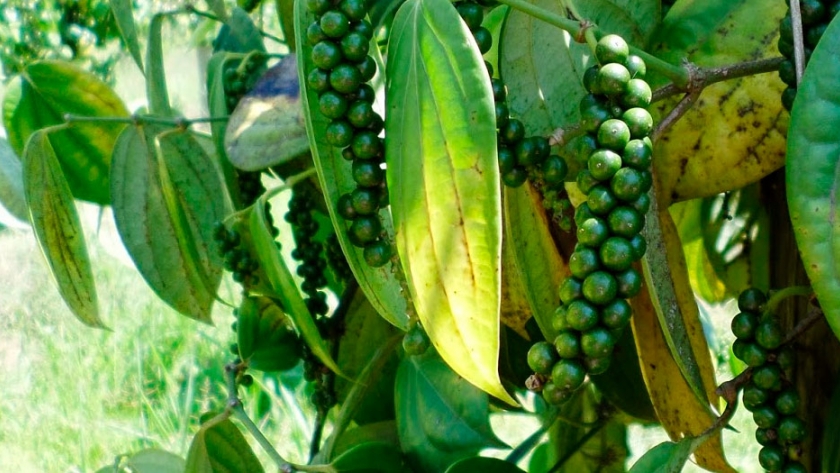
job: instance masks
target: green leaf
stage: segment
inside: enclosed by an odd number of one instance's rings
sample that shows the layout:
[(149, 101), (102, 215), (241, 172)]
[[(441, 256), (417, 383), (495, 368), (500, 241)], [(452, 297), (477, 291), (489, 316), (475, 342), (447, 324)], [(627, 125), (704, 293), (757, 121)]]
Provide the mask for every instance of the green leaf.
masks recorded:
[(480, 388), (513, 406), (517, 402), (504, 390), (498, 375), (502, 244), (501, 203), (492, 89), (482, 58), (470, 33), (449, 0), (409, 0), (400, 8), (393, 22), (389, 48), (386, 127), (389, 133), (386, 145), (387, 178), (398, 253), (418, 315), (427, 333), (444, 360), (459, 374)]
[(227, 158), (236, 168), (246, 171), (259, 171), (269, 167), (285, 163), (309, 151), (309, 142), (306, 132), (305, 121), (301, 110), (296, 61), (294, 54), (285, 57), (269, 69), (259, 80), (254, 87), (239, 103), (229, 119), (224, 140)]
[(500, 51), (501, 38), (504, 26), (511, 8), (506, 5), (500, 5), (487, 13), (481, 25), (491, 32), (492, 40), (492, 46), (483, 56), (485, 60), (491, 64), (496, 76), (500, 75), (499, 63), (501, 58)]
[[(26, 142), (36, 130), (64, 123), (65, 114), (90, 117), (128, 117), (128, 112), (116, 93), (101, 80), (69, 63), (58, 61), (39, 61), (28, 65), (21, 75), (15, 76), (8, 85), (3, 103), (3, 120), (10, 144), (18, 155), (22, 154)], [(74, 123), (71, 127), (50, 134), (50, 141), (75, 198), (105, 205), (110, 203), (108, 178), (111, 154), (117, 137), (126, 125), (112, 122)]]
[(403, 473), (407, 472), (407, 466), (400, 450), (392, 444), (384, 442), (371, 442), (356, 446), (344, 453), (331, 463), (338, 472), (361, 472), (372, 473), (376, 472), (387, 473)]
[(0, 204), (15, 217), (22, 221), (29, 221), (29, 211), (25, 199), (23, 184), (23, 177), (22, 164), (12, 148), (6, 140), (0, 138)]
[(50, 271), (62, 297), (76, 317), (82, 322), (93, 327), (105, 328), (99, 316), (99, 308), (95, 284), (83, 232), (68, 183), (65, 179), (46, 131), (41, 130), (31, 135), (23, 154), (24, 193), (29, 210), (30, 221), (43, 254), (47, 261)]
[[(127, 127), (115, 145), (111, 179), (116, 225), (125, 246), (143, 277), (160, 298), (184, 315), (206, 322), (210, 322), (210, 311), (221, 279), (222, 263), (213, 242), (213, 227), (227, 212), (222, 185), (213, 163), (192, 135), (156, 125)], [(160, 157), (155, 140), (160, 140)]]
[(185, 473), (216, 473), (220, 472), (233, 473), (261, 473), (265, 471), (250, 446), (237, 427), (227, 418), (222, 419), (214, 418), (203, 424), (193, 439), (187, 457)]
[(127, 460), (126, 465), (130, 468), (133, 473), (180, 473), (184, 472), (186, 465), (185, 460), (177, 455), (163, 450), (150, 448), (138, 452), (130, 456)]
[(557, 334), (553, 328), (551, 320), (559, 303), (557, 289), (565, 278), (570, 275), (567, 265), (550, 232), (550, 223), (546, 215), (539, 192), (530, 185), (525, 185), (518, 189), (504, 188), (504, 200), (505, 238), (511, 249), (514, 256), (514, 270), (522, 283), (522, 287), (534, 318), (546, 340), (553, 340)]
[[(380, 317), (361, 291), (356, 291), (356, 295), (350, 304), (345, 316), (343, 339), (353, 342), (340, 344), (337, 359), (338, 364), (350, 379), (358, 380), (359, 376), (377, 352), (384, 341), (390, 339), (399, 333), (397, 329)], [(358, 425), (394, 419), (394, 405), (393, 396), (396, 372), (399, 361), (395, 351), (376, 373), (376, 381), (367, 385), (368, 392), (363, 398), (353, 418)], [(341, 379), (335, 379), (335, 389), (339, 402), (343, 403), (354, 383)]]
[[(405, 300), (399, 283), (389, 267), (374, 268), (366, 264), (363, 255), (363, 250), (352, 245), (347, 235), (350, 224), (336, 213), (335, 204), (340, 196), (355, 189), (357, 185), (352, 177), (351, 165), (341, 155), (341, 150), (330, 146), (326, 141), (324, 133), (330, 121), (320, 113), (318, 103), (318, 94), (306, 86), (306, 74), (314, 68), (309, 56), (313, 45), (307, 43), (305, 33), (306, 27), (315, 19), (307, 10), (305, 1), (297, 0), (295, 10), (297, 42), (300, 51), (297, 55), (299, 76), (299, 83), (302, 88), (303, 109), (314, 162), (327, 205), (328, 210), (340, 244), (359, 286), (380, 315), (392, 324), (403, 330), (408, 330), (408, 319)], [(390, 214), (386, 209), (382, 209), (379, 214), (385, 229), (389, 234), (393, 233)], [(378, 47), (372, 42), (372, 51)]]
[(228, 14), (226, 9), (224, 0), (206, 0), (206, 2), (211, 11), (213, 11), (223, 22), (228, 18)]
[(399, 449), (400, 446), (396, 423), (394, 420), (385, 421), (368, 424), (345, 431), (337, 440), (334, 447), (334, 455), (340, 456), (345, 452), (358, 445), (371, 442), (383, 442), (388, 443)]
[(110, 7), (121, 36), (132, 57), (140, 70), (144, 74), (144, 69), (141, 51), (132, 10), (132, 2), (129, 0), (109, 0)]
[(170, 104), (166, 80), (162, 43), (162, 21), (172, 14), (166, 13), (160, 13), (153, 16), (150, 22), (145, 64), (147, 97), (150, 114), (165, 117), (170, 117), (174, 115)]
[(476, 454), (480, 449), (486, 447), (505, 448), (504, 444), (495, 437), (489, 423), (489, 399), (486, 393), (478, 389), (449, 368), (434, 351), (430, 350), (426, 355), (409, 357), (403, 360), (398, 371), (395, 396), (397, 426), (401, 444), (412, 466), (421, 471), (442, 471), (455, 460)]
[(214, 42), (214, 52), (223, 51), (241, 52), (246, 53), (253, 51), (257, 51), (265, 53), (266, 51), (260, 32), (253, 22), (249, 14), (243, 9), (239, 7), (234, 7), (231, 14), (226, 20)]
[(248, 362), (249, 368), (267, 372), (288, 370), (296, 366), (301, 356), (301, 345), (297, 336), (291, 326), (285, 313), (271, 299), (263, 297), (245, 296), (240, 305), (237, 320), (237, 341), (240, 357)]
[(473, 457), (458, 461), (450, 466), (445, 473), (473, 473), (477, 472), (488, 473), (525, 473), (519, 468), (513, 464), (497, 458), (477, 457)]
[(801, 81), (791, 114), (786, 163), (787, 198), (796, 241), (808, 276), (828, 322), (835, 334), (840, 338), (840, 222), (836, 197), (840, 181), (840, 139), (834, 125), (840, 122), (840, 91), (835, 80), (840, 74), (840, 20), (834, 17), (812, 55)]
[(660, 444), (656, 446), (647, 452), (634, 464), (628, 473), (678, 473), (682, 471), (686, 462), (698, 445), (695, 438), (686, 437), (677, 443), (668, 441)]
[(275, 0), (275, 5), (279, 19), (283, 37), (287, 44), (291, 53), (295, 53), (297, 48), (294, 27), (294, 0)]
[(632, 332), (626, 329), (616, 344), (615, 355), (607, 371), (598, 375), (589, 375), (590, 379), (609, 402), (624, 412), (638, 419), (648, 422), (659, 422), (652, 404), (640, 369), (638, 356)]
[[(240, 61), (246, 55), (239, 53), (219, 52), (212, 55), (207, 65), (207, 86), (208, 110), (211, 117), (223, 117), (229, 115), (224, 87), (224, 72), (229, 61)], [(227, 158), (224, 145), (226, 123), (214, 120), (210, 125), (211, 135), (219, 164), (223, 174), (226, 187), (229, 193), (238, 192), (238, 180), (235, 170)], [(241, 199), (236, 199), (237, 204)]]
[[(513, 9), (505, 23), (501, 41), (501, 75), (510, 91), (516, 91), (508, 96), (508, 105), (511, 115), (522, 119), (528, 135), (535, 134), (546, 136), (552, 133), (556, 128), (567, 127), (580, 121), (578, 102), (586, 93), (582, 84), (583, 72), (594, 63), (589, 46), (576, 42), (569, 33), (520, 11)], [(643, 48), (658, 24), (660, 16), (659, 1), (649, 0), (590, 0), (583, 2), (575, 2), (582, 16), (595, 22), (603, 32), (619, 34), (632, 44)], [(563, 3), (555, 0), (531, 0), (533, 5), (562, 16), (567, 16)], [(551, 51), (551, 60), (546, 60), (546, 51)]]
[(258, 260), (274, 292), (280, 299), (281, 304), (295, 325), (298, 331), (313, 353), (317, 357), (328, 367), (336, 373), (346, 377), (335, 362), (330, 353), (330, 348), (324, 340), (297, 287), (293, 277), (281, 255), (271, 234), (269, 225), (266, 220), (266, 201), (268, 194), (264, 194), (257, 200), (250, 213), (249, 226), (254, 247)]

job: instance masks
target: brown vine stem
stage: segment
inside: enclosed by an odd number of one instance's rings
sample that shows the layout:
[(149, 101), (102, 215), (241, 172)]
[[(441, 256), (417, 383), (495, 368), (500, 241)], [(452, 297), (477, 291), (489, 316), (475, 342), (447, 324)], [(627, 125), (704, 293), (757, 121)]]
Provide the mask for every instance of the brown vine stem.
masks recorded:
[[(785, 59), (780, 57), (756, 60), (725, 66), (710, 68), (701, 68), (696, 70), (696, 77), (694, 83), (690, 85), (693, 89), (701, 89), (718, 82), (765, 73), (778, 71), (779, 66)], [(673, 82), (654, 91), (652, 97), (652, 102), (656, 102), (683, 92), (690, 92), (691, 90), (679, 87)]]
[(656, 142), (661, 135), (684, 115), (693, 105), (699, 97), (702, 89), (686, 94), (677, 105), (658, 125), (651, 134), (651, 140)]

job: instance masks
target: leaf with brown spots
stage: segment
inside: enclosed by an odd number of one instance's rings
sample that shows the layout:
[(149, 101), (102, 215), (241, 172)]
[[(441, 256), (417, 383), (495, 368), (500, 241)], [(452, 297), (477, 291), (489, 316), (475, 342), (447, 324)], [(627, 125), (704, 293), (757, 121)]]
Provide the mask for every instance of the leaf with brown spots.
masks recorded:
[[(717, 83), (706, 88), (692, 108), (657, 141), (654, 153), (655, 175), (661, 185), (660, 202), (664, 204), (692, 198), (710, 196), (755, 182), (784, 164), (785, 134), (788, 116), (782, 109), (780, 99), (784, 86), (775, 72)], [(776, 44), (779, 21), (785, 13), (785, 4), (772, 0), (735, 1), (695, 2), (679, 10), (673, 9), (664, 22), (662, 41), (657, 47), (659, 56), (675, 64), (686, 58), (700, 66), (711, 67), (732, 65), (745, 61), (779, 56)], [(659, 102), (650, 108), (656, 119), (664, 117), (675, 105), (677, 98)], [(652, 76), (652, 83), (663, 83), (662, 79)]]

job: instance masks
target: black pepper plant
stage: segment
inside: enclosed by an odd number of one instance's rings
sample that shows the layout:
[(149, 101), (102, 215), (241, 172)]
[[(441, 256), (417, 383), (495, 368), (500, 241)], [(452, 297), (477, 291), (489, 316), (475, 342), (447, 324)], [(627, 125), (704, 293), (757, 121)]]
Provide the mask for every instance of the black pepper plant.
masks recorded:
[[(232, 6), (220, 1), (158, 13), (152, 18), (143, 53), (129, 2), (113, 1), (110, 6), (126, 50), (146, 79), (147, 106), (131, 114), (109, 85), (71, 61), (33, 60), (7, 83), (2, 122), (15, 159), (0, 161), (0, 201), (10, 214), (31, 224), (62, 297), (81, 323), (105, 327), (75, 200), (109, 206), (126, 249), (149, 287), (178, 313), (209, 324), (214, 303), (231, 306), (233, 341), (224, 353), (227, 397), (205, 417), (186, 454), (186, 471), (436, 472), (680, 471), (689, 460), (712, 472), (735, 472), (733, 457), (768, 472), (838, 472), (840, 333), (840, 283), (836, 194), (840, 156), (840, 23), (837, 2), (764, 0), (659, 1), (403, 0), (281, 0)], [(207, 116), (181, 117), (168, 96), (161, 30), (172, 15), (187, 15), (220, 24), (206, 72)], [(268, 438), (244, 407), (243, 389), (264, 394), (281, 382), (289, 393), (299, 384), (312, 408), (309, 448), (295, 452), (283, 438)], [(630, 464), (629, 424), (659, 425), (670, 438)], [(741, 444), (755, 447), (746, 455), (722, 437), (741, 403), (756, 425)], [(529, 431), (517, 436), (496, 419), (529, 419)], [(257, 457), (242, 430), (265, 452)], [(133, 451), (113, 471), (127, 471)]]

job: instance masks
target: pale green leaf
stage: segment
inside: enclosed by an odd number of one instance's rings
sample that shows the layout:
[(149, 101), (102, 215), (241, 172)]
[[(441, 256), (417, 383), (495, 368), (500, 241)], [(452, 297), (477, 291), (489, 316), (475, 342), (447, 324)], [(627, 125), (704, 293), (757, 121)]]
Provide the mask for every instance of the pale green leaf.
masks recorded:
[[(159, 297), (182, 314), (206, 322), (210, 322), (210, 312), (221, 277), (222, 265), (212, 237), (215, 222), (220, 221), (227, 212), (222, 185), (215, 167), (203, 149), (191, 135), (155, 125), (127, 127), (115, 146), (111, 179), (115, 221), (121, 238), (140, 272)], [(168, 131), (162, 138), (157, 136)]]
[(502, 248), (501, 207), (493, 98), (490, 82), (481, 56), (469, 31), (448, 0), (409, 0), (400, 8), (393, 22), (389, 48), (386, 128), (390, 136), (386, 143), (387, 178), (398, 252), (418, 315), (431, 340), (445, 361), (459, 374), (485, 391), (511, 404), (517, 403), (505, 390), (498, 375), (500, 332), (501, 254)]
[(132, 10), (132, 2), (129, 0), (110, 0), (110, 7), (121, 36), (133, 59), (142, 73), (144, 71), (142, 56), (135, 23)]
[(191, 443), (186, 462), (185, 473), (263, 473), (264, 469), (248, 443), (239, 430), (230, 420), (214, 418), (203, 424)]

